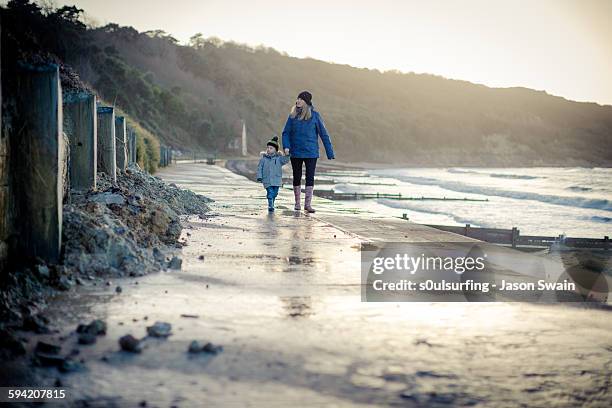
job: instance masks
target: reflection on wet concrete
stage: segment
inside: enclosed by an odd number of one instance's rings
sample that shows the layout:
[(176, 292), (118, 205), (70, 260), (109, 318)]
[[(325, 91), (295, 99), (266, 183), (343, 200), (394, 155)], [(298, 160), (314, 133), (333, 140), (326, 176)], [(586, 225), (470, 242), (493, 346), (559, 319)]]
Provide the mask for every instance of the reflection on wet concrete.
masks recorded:
[[(159, 273), (134, 280), (112, 282), (123, 286), (123, 293), (109, 295), (105, 288), (90, 287), (57, 300), (52, 307), (62, 323), (58, 336), (67, 336), (66, 350), (77, 348), (86, 366), (85, 371), (61, 376), (62, 383), (71, 390), (73, 398), (117, 406), (136, 405), (143, 401), (155, 406), (464, 406), (611, 406), (612, 326), (609, 310), (561, 305), (536, 305), (520, 303), (364, 303), (360, 302), (360, 244), (364, 238), (329, 225), (325, 204), (317, 202), (317, 217), (286, 210), (268, 214), (261, 198), (260, 186), (213, 166), (192, 164), (168, 168), (160, 176), (179, 185), (189, 182), (189, 187), (216, 200), (213, 204), (214, 217), (190, 218), (182, 236), (188, 244), (183, 249), (183, 271)], [(143, 353), (132, 356), (118, 350), (117, 338), (129, 333), (142, 338), (153, 321), (167, 321), (173, 325), (173, 335), (166, 340), (147, 339)], [(108, 322), (108, 332), (93, 346), (78, 346), (72, 333), (77, 323), (100, 317)], [(224, 345), (224, 351), (216, 356), (193, 356), (186, 352), (192, 339)], [(51, 385), (59, 375), (54, 370), (37, 369), (41, 382)], [(278, 202), (288, 207), (292, 201), (291, 192), (281, 190)], [(195, 318), (180, 318), (184, 314), (199, 316)]]

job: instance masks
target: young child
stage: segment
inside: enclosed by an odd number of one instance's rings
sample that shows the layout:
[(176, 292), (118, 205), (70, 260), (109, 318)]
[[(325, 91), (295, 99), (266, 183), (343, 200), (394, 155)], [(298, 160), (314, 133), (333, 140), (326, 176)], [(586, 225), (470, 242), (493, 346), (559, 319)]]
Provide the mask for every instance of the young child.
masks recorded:
[(288, 163), (290, 159), (288, 155), (286, 156), (279, 152), (278, 137), (275, 136), (267, 142), (266, 152), (262, 152), (262, 156), (258, 165), (257, 174), (257, 181), (262, 182), (267, 192), (268, 209), (269, 213), (274, 211), (274, 201), (278, 194), (279, 189), (282, 185), (282, 166)]

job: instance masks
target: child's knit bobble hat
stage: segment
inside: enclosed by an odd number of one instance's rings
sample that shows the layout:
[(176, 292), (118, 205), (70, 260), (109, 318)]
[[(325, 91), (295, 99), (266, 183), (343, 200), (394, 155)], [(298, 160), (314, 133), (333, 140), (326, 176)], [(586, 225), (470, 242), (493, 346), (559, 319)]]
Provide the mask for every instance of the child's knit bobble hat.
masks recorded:
[(279, 148), (278, 138), (279, 137), (275, 136), (267, 142), (267, 146), (271, 146), (275, 148), (278, 152)]

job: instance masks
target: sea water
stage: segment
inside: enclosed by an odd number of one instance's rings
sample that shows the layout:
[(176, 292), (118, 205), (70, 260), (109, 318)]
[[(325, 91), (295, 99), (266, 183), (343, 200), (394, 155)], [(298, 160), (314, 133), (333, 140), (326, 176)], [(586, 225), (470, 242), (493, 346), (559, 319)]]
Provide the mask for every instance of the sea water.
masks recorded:
[[(321, 172), (321, 177), (335, 180), (331, 186), (336, 192), (381, 193), (401, 193), (403, 197), (468, 198), (489, 201), (468, 201), (398, 200), (388, 199), (358, 200), (351, 203), (356, 207), (371, 211), (373, 216), (380, 215), (407, 216), (414, 222), (428, 224), (457, 225), (469, 224), (475, 227), (506, 228), (518, 227), (523, 235), (542, 235), (603, 238), (607, 235), (612, 237), (612, 168), (398, 168), (367, 170), (360, 172), (336, 172), (328, 176)], [(321, 185), (316, 188), (328, 189), (328, 185)]]

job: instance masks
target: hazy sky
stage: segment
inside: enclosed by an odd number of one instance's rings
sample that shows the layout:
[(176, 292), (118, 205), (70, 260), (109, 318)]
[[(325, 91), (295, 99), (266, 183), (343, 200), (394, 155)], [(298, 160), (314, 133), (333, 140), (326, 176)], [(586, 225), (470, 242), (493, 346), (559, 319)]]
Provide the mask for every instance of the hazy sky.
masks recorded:
[(59, 1), (55, 4), (77, 4), (101, 24), (112, 22), (132, 26), (140, 31), (161, 28), (185, 43), (196, 32), (252, 45), (263, 44), (297, 57), (309, 57), (361, 67), (430, 73), (499, 87), (522, 86), (541, 90), (575, 100), (612, 104), (612, 0), (433, 0), (429, 1), (415, 0), (322, 0), (291, 1), (267, 0), (236, 1), (228, 0), (85, 0)]

